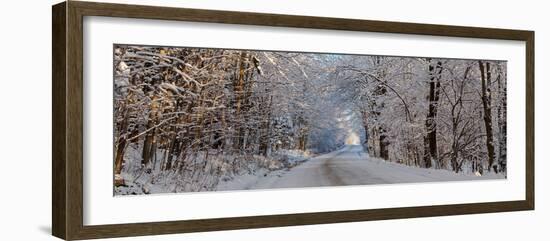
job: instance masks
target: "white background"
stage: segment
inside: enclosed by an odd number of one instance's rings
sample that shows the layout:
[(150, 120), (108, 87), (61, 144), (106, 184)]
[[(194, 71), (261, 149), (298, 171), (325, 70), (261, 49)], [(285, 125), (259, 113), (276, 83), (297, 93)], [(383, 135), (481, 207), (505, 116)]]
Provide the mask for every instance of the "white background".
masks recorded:
[[(0, 119), (0, 159), (2, 166), (0, 176), (0, 219), (2, 230), (0, 237), (4, 240), (56, 240), (49, 236), (51, 204), (50, 184), (51, 172), (51, 63), (50, 21), (51, 17), (50, 6), (54, 1), (8, 1), (1, 9), (2, 48), (0, 62), (1, 80), (0, 105), (2, 112)], [(358, 1), (315, 1), (281, 0), (269, 2), (265, 1), (203, 1), (177, 1), (181, 6), (203, 8), (371, 19), (434, 23), (491, 27), (530, 29), (536, 31), (536, 52), (537, 108), (537, 150), (543, 150), (549, 144), (545, 137), (550, 130), (545, 124), (549, 114), (543, 103), (550, 101), (546, 93), (550, 76), (544, 67), (550, 65), (544, 54), (549, 53), (550, 31), (545, 23), (550, 20), (546, 12), (548, 8), (542, 1), (517, 1), (510, 3), (499, 1), (456, 1), (443, 4), (439, 1), (400, 1), (388, 0), (365, 3)], [(536, 211), (398, 220), (249, 230), (216, 232), (155, 237), (155, 240), (324, 240), (344, 239), (348, 240), (385, 239), (460, 240), (495, 239), (499, 240), (548, 239), (547, 224), (550, 220), (549, 177), (543, 172), (550, 167), (543, 152), (536, 154), (537, 163), (536, 180)], [(151, 236), (127, 240), (152, 240)]]
[[(94, 17), (86, 17), (84, 23), (84, 194), (84, 225), (167, 221), (189, 219), (246, 216), (396, 207), (518, 200), (525, 200), (525, 43), (516, 41), (479, 40), (458, 38), (336, 31), (237, 25)], [(114, 43), (134, 44), (139, 43), (169, 46), (192, 46), (240, 49), (245, 48), (253, 49), (391, 55), (428, 56), (479, 59), (494, 59), (507, 60), (508, 94), (508, 167), (507, 180), (491, 180), (444, 183), (425, 183), (390, 185), (366, 185), (358, 186), (221, 192), (169, 195), (153, 195), (137, 197), (112, 197), (112, 177), (112, 146), (112, 131), (112, 52)], [(218, 36), (225, 36), (224, 41), (220, 41)], [(148, 207), (146, 212), (140, 212), (144, 207)]]

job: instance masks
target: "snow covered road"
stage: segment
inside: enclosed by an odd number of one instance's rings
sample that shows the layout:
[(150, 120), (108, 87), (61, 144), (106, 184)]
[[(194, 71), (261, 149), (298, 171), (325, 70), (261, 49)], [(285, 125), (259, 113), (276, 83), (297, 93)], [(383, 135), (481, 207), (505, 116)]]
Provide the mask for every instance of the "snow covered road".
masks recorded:
[(388, 162), (372, 157), (365, 153), (362, 146), (358, 145), (346, 145), (342, 149), (313, 158), (289, 170), (281, 170), (268, 173), (264, 175), (243, 177), (219, 185), (217, 190), (256, 189), (285, 188), (354, 185), (379, 184), (423, 182), (451, 181), (470, 180), (493, 179), (504, 178), (504, 176), (491, 174), (482, 176), (478, 176), (462, 174), (457, 174), (451, 171), (419, 168)]

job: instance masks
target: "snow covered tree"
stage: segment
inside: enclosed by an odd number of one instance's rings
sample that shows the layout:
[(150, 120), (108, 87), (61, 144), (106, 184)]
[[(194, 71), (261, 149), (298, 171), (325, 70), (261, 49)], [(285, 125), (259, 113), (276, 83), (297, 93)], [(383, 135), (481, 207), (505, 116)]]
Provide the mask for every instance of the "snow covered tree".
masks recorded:
[(116, 45), (114, 52), (114, 170), (116, 186), (128, 185), (138, 179), (154, 184), (167, 179), (174, 181), (174, 190), (208, 190), (216, 186), (219, 181), (230, 176), (254, 172), (261, 168), (281, 168), (286, 165), (285, 152), (320, 153), (333, 151), (343, 146), (351, 134), (356, 135), (370, 155), (388, 161), (413, 166), (483, 174), (483, 170), (506, 173), (506, 64), (500, 61), (307, 53), (218, 49)]

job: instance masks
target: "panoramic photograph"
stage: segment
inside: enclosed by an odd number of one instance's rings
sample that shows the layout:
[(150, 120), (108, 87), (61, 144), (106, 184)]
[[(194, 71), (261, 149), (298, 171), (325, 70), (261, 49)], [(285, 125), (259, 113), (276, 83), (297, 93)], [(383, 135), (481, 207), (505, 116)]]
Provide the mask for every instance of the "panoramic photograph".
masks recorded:
[(343, 186), (506, 179), (507, 62), (502, 60), (462, 59), (274, 51), (115, 44), (113, 48), (113, 188), (115, 196), (152, 194)]

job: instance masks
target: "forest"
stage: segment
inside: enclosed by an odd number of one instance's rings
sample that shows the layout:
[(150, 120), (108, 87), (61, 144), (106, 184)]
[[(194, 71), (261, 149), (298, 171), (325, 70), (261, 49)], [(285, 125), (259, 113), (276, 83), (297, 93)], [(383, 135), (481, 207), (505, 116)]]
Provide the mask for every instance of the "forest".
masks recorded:
[(240, 50), (225, 49), (126, 45), (114, 45), (114, 119), (114, 195), (189, 192), (221, 190), (220, 185), (246, 175), (259, 178), (275, 171), (288, 171), (317, 158), (334, 159), (325, 154), (336, 152), (351, 145), (360, 146), (357, 150), (359, 158), (366, 153), (363, 161), (376, 160), (417, 169), (440, 170), (450, 176), (456, 175), (471, 178), (490, 175), (506, 176), (506, 61), (453, 59), (430, 57), (412, 57)]

